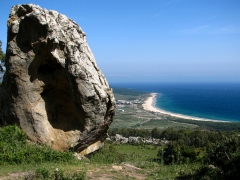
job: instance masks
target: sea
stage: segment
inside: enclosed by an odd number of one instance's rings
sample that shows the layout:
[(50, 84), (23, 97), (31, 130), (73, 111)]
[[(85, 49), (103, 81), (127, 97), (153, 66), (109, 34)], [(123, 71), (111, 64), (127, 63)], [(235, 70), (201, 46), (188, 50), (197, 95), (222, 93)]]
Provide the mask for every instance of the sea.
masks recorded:
[(240, 83), (110, 83), (110, 86), (114, 88), (115, 87), (127, 88), (142, 91), (149, 93), (157, 93), (157, 96), (155, 100), (155, 107), (156, 107), (169, 112), (198, 118), (202, 118), (210, 120), (214, 120), (234, 122), (240, 122)]

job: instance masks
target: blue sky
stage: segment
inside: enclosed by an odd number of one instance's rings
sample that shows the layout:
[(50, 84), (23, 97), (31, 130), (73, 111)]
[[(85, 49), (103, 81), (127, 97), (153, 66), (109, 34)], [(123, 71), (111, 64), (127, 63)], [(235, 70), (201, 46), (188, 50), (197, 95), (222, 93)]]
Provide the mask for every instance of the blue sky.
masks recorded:
[(7, 28), (7, 20), (11, 6), (18, 4), (29, 3), (33, 3), (39, 5), (43, 8), (52, 9), (64, 14), (78, 23), (82, 29), (86, 32), (89, 45), (96, 59), (98, 65), (110, 83), (125, 82), (147, 82), (145, 81), (169, 82), (240, 82), (240, 0), (67, 0), (10, 0), (8, 1), (1, 1), (0, 22), (1, 26), (0, 33), (0, 39), (3, 43), (3, 50), (6, 50)]

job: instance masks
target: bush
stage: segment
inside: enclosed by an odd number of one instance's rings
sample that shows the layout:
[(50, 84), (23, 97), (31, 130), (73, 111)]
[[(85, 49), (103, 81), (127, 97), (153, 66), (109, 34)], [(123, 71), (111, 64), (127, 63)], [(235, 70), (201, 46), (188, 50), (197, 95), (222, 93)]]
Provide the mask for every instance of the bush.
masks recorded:
[(25, 133), (20, 129), (16, 126), (8, 126), (0, 128), (0, 165), (9, 164), (26, 164), (33, 163), (54, 162), (70, 162), (77, 161), (71, 152), (61, 152), (52, 150), (51, 147), (47, 146), (43, 146), (36, 144), (30, 144), (26, 143), (27, 137)]
[(202, 151), (200, 148), (195, 148), (191, 146), (179, 145), (179, 144), (175, 142), (172, 142), (170, 143), (164, 147), (159, 149), (157, 156), (158, 156), (159, 160), (165, 164), (169, 164), (178, 163), (176, 164), (187, 163), (197, 161), (202, 158), (199, 157), (199, 156)]
[(240, 166), (240, 138), (238, 134), (237, 133), (229, 134), (228, 136), (224, 136), (222, 140), (221, 141), (216, 143), (212, 148), (208, 150), (207, 157), (206, 156), (207, 163), (214, 165), (219, 171), (218, 176), (219, 176), (224, 179), (239, 179), (240, 175), (240, 170), (239, 172)]
[(36, 170), (34, 174), (31, 173), (26, 176), (25, 177), (26, 180), (82, 180), (86, 179), (86, 172), (81, 172), (70, 174), (66, 174), (63, 170), (59, 170), (57, 169), (53, 171), (49, 171), (51, 170), (44, 168), (40, 168)]

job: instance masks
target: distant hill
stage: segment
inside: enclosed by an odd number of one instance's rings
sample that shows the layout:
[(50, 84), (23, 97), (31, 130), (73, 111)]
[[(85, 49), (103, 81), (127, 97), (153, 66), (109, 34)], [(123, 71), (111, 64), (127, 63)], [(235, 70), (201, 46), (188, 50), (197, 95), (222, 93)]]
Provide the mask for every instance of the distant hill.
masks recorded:
[(113, 92), (117, 94), (126, 95), (136, 96), (148, 94), (145, 92), (143, 92), (131, 89), (125, 88), (121, 88), (113, 87)]

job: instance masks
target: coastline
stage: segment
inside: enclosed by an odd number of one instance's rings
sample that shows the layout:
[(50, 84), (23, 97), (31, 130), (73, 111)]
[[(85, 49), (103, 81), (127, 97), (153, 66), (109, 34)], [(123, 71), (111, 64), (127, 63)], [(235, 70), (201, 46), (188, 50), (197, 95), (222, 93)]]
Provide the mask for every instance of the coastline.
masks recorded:
[(155, 98), (156, 100), (157, 93), (152, 93), (151, 92), (150, 97), (147, 98), (142, 105), (144, 110), (158, 113), (166, 115), (168, 115), (179, 118), (191, 120), (204, 121), (222, 122), (227, 122), (225, 121), (216, 120), (201, 118), (195, 117), (179, 114), (174, 113), (163, 110), (155, 107), (154, 104)]

